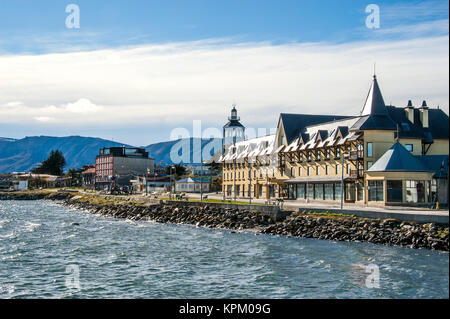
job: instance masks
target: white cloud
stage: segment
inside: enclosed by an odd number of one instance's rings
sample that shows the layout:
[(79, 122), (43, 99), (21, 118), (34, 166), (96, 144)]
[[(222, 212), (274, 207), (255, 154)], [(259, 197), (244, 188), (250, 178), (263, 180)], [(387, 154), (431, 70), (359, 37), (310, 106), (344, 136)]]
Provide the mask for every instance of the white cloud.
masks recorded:
[(430, 107), (440, 106), (448, 112), (449, 61), (448, 36), (397, 41), (364, 42), (341, 44), (317, 43), (274, 45), (267, 43), (233, 43), (215, 39), (204, 41), (165, 44), (74, 53), (48, 54), (32, 56), (0, 56), (0, 123), (28, 123), (45, 122), (47, 126), (56, 125), (73, 128), (89, 125), (99, 127), (146, 125), (151, 132), (152, 125), (166, 124), (169, 132), (172, 127), (184, 125), (196, 119), (223, 126), (232, 102), (236, 100), (243, 122), (249, 126), (274, 126), (279, 112), (338, 114), (354, 115), (359, 113), (370, 85), (373, 63), (376, 62), (381, 88), (387, 103), (402, 106), (410, 99), (417, 103), (426, 98)]
[(64, 109), (68, 111), (73, 113), (86, 114), (95, 113), (100, 111), (104, 108), (102, 106), (96, 105), (89, 100), (85, 98), (81, 98), (83, 99), (80, 99), (74, 103), (69, 103), (63, 106)]

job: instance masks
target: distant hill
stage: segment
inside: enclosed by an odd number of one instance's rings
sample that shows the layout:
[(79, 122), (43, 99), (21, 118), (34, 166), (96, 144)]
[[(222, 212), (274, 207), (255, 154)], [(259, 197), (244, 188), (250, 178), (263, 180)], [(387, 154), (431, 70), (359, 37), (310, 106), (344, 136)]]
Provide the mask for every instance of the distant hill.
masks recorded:
[(75, 168), (79, 168), (87, 164), (94, 164), (96, 155), (98, 154), (100, 148), (107, 147), (122, 146), (123, 144), (98, 138), (74, 136), (66, 137), (56, 137), (40, 136), (38, 137), (27, 137), (23, 139), (10, 141), (0, 140), (0, 172), (15, 172), (28, 171), (37, 166), (46, 159), (52, 150), (60, 150), (66, 158), (67, 165), (65, 169)]
[[(183, 151), (189, 152), (189, 156), (186, 157), (187, 161), (181, 161), (181, 164), (187, 164), (200, 165), (200, 160), (209, 160), (215, 151), (221, 151), (222, 139), (216, 139), (202, 140), (202, 148), (204, 151), (204, 158), (200, 157), (200, 147), (194, 147), (194, 140), (198, 143), (201, 139), (195, 138), (188, 139), (164, 142), (149, 145), (144, 148), (149, 152), (151, 157), (155, 159), (155, 164), (160, 163), (165, 166), (173, 164), (174, 159), (178, 165), (178, 159), (184, 159), (180, 151), (179, 158), (171, 158), (171, 153), (172, 147), (179, 145), (179, 146), (183, 145), (184, 147)], [(178, 146), (176, 149), (179, 150)]]
[[(29, 171), (46, 159), (52, 150), (61, 150), (66, 159), (67, 164), (65, 170), (76, 168), (95, 163), (95, 158), (101, 148), (106, 147), (119, 147), (124, 145), (124, 144), (98, 138), (74, 136), (66, 137), (58, 137), (39, 136), (35, 137), (27, 137), (23, 139), (16, 140), (7, 138), (0, 138), (0, 173)], [(174, 141), (152, 144), (145, 147), (151, 157), (155, 159), (156, 164), (161, 163), (164, 165), (171, 165), (170, 149), (181, 140)], [(185, 148), (189, 153), (190, 162), (194, 158), (194, 154), (199, 154), (199, 149), (194, 152), (193, 143), (192, 137), (189, 141), (183, 140), (184, 146), (191, 145)], [(210, 144), (212, 140), (203, 140), (203, 146)], [(222, 139), (217, 139), (215, 145), (220, 145)], [(209, 159), (210, 155), (203, 158), (205, 160)]]

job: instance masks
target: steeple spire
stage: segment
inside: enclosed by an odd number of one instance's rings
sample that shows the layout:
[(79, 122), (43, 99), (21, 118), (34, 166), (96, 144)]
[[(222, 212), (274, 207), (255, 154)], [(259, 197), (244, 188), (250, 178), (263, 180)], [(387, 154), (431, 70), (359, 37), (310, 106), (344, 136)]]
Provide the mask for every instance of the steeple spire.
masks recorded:
[(370, 115), (388, 115), (384, 100), (383, 98), (378, 84), (376, 75), (374, 73), (372, 85), (370, 89), (363, 109), (361, 112), (361, 116)]

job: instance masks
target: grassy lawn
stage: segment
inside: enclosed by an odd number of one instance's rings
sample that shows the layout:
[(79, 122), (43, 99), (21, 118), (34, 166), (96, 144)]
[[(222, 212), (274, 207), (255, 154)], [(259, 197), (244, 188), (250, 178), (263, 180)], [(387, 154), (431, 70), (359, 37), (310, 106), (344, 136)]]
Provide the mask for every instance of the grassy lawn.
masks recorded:
[[(247, 200), (246, 202), (240, 201), (235, 201), (225, 200), (225, 201), (217, 199), (204, 199), (203, 202), (206, 203), (216, 203), (235, 204), (241, 204), (248, 205), (249, 203)], [(200, 202), (202, 201), (198, 198), (189, 198), (189, 202)], [(258, 203), (252, 202), (252, 205), (254, 205), (269, 206), (263, 203)], [(173, 201), (175, 201), (186, 202), (183, 200), (178, 200), (174, 198)], [(169, 200), (171, 199), (164, 197), (166, 198), (160, 198), (158, 199), (165, 200)]]

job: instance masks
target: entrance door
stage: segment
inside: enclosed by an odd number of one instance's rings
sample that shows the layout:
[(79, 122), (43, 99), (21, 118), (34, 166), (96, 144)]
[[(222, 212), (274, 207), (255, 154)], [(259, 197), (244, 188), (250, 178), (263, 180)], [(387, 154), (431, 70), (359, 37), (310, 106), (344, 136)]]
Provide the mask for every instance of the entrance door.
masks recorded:
[(355, 183), (346, 183), (345, 186), (345, 201), (348, 202), (355, 202), (356, 196), (355, 192), (356, 190)]

